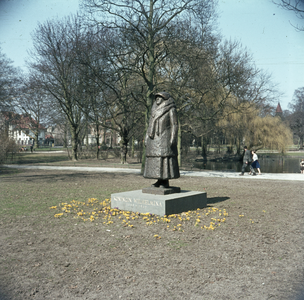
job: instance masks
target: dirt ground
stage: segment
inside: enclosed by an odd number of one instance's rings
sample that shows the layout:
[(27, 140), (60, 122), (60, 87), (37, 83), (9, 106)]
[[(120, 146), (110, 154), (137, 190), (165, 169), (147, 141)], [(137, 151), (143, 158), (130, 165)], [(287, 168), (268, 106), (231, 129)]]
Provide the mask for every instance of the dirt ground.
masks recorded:
[[(258, 299), (302, 299), (304, 273), (303, 268), (304, 249), (303, 186), (302, 182), (274, 181), (260, 179), (252, 181), (242, 179), (182, 177), (174, 181), (174, 185), (188, 190), (207, 191), (208, 208), (180, 216), (172, 216), (168, 219), (130, 215), (128, 221), (126, 215), (108, 217), (100, 215), (99, 219), (90, 220), (62, 210), (68, 204), (77, 202), (83, 211), (110, 197), (111, 193), (144, 188), (153, 182), (138, 175), (111, 173), (100, 173), (53, 171), (15, 171), (3, 169), (0, 178), (0, 293), (0, 300), (53, 299)], [(217, 220), (213, 230), (206, 229), (212, 221)], [(53, 217), (61, 212), (63, 216)], [(184, 221), (187, 215), (191, 221)]]

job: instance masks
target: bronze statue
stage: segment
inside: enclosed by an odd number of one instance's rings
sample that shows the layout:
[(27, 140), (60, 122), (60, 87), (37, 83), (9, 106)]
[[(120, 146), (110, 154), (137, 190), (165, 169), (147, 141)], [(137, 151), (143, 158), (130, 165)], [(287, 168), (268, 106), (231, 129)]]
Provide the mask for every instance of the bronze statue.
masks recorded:
[(157, 182), (152, 185), (152, 187), (167, 188), (169, 187), (169, 179), (178, 178), (180, 177), (177, 155), (178, 155), (177, 148), (177, 142), (178, 124), (176, 108), (174, 100), (168, 92), (160, 92), (155, 95), (155, 100), (152, 107), (151, 115), (145, 139), (146, 153), (146, 157), (144, 173), (144, 178), (158, 179)]

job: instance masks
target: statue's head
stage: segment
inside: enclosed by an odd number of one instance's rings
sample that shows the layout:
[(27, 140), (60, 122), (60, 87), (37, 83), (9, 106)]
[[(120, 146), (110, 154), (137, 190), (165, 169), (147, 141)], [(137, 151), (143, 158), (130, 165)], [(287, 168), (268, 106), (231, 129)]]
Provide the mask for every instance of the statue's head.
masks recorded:
[(157, 97), (161, 97), (165, 100), (168, 100), (171, 96), (169, 93), (165, 92), (159, 92), (155, 94), (155, 100)]
[(167, 100), (172, 96), (169, 93), (165, 92), (158, 92), (160, 93), (156, 93), (155, 96), (155, 100), (158, 106), (159, 105), (165, 100)]

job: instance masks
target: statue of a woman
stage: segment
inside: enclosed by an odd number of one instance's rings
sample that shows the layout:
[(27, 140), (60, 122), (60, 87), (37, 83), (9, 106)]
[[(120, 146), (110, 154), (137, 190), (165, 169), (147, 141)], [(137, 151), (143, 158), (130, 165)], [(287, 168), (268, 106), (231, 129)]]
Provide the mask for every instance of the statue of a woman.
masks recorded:
[(145, 139), (146, 151), (146, 157), (144, 173), (145, 178), (159, 179), (151, 186), (156, 187), (165, 188), (169, 187), (169, 179), (178, 178), (180, 177), (177, 155), (178, 155), (177, 148), (177, 143), (178, 123), (175, 102), (168, 92), (160, 92), (155, 95), (155, 100), (152, 107), (151, 115)]

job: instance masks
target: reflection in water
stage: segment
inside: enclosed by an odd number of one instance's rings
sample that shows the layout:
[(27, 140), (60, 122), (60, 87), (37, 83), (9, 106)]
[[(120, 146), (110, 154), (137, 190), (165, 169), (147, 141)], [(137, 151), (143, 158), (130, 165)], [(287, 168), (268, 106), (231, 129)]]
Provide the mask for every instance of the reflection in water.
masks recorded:
[[(300, 173), (300, 169), (299, 164), (302, 157), (293, 157), (275, 156), (271, 157), (266, 155), (259, 155), (259, 162), (261, 166), (261, 173)], [(193, 167), (196, 168), (210, 170), (233, 171), (237, 172), (241, 172), (242, 163), (237, 161), (230, 161), (218, 162), (209, 161), (205, 162), (194, 162)], [(249, 166), (248, 171), (249, 173)], [(303, 156), (304, 158), (304, 153)]]

